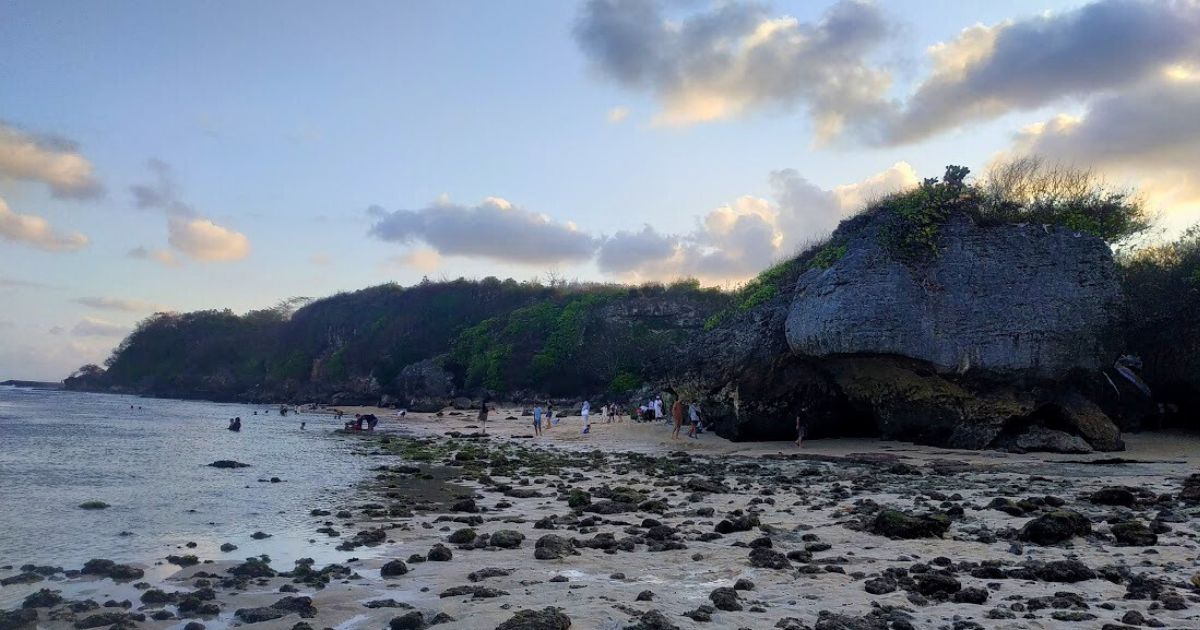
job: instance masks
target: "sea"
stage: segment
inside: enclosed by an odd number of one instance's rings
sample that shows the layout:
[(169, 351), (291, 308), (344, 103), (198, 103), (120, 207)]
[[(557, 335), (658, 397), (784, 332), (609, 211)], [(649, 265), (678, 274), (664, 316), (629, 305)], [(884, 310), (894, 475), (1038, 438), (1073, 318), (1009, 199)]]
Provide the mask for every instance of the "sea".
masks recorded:
[[(163, 559), (169, 554), (238, 559), (266, 553), (283, 568), (299, 557), (311, 557), (320, 562), (342, 557), (333, 550), (338, 541), (314, 534), (318, 519), (309, 515), (313, 508), (335, 509), (351, 504), (372, 462), (356, 452), (363, 448), (362, 441), (332, 434), (342, 424), (331, 415), (312, 412), (280, 416), (277, 407), (163, 399), (0, 386), (0, 566), (5, 576), (26, 563), (78, 568), (89, 558), (104, 558), (172, 571)], [(216, 460), (234, 460), (251, 465), (245, 469), (219, 469), (207, 465)], [(88, 510), (78, 507), (89, 500), (110, 504), (106, 509)], [(230, 417), (242, 418), (241, 432), (227, 431)], [(240, 547), (236, 552), (222, 553), (218, 548), (227, 541)], [(271, 537), (256, 541), (250, 535), (261, 530)]]

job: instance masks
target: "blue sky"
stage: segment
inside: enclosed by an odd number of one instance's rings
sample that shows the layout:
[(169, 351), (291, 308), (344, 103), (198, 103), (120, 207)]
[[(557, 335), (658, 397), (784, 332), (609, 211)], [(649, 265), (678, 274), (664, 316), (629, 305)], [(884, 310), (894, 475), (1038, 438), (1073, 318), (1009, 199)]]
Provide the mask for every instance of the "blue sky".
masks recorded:
[[(631, 281), (688, 275), (729, 286), (833, 226), (855, 201), (961, 162), (980, 172), (996, 155), (1033, 149), (1076, 162), (1082, 147), (1105, 146), (1087, 118), (1149, 101), (1191, 104), (1196, 45), (1173, 41), (1169, 24), (1200, 14), (1194, 3), (1175, 3), (1169, 11), (1141, 2), (960, 2), (934, 8), (924, 2), (837, 3), (775, 2), (756, 8), (734, 2), (605, 0), (589, 3), (555, 2), (151, 3), (9, 2), (0, 7), (0, 315), (0, 377), (60, 378), (84, 362), (101, 360), (131, 326), (154, 309), (258, 308), (292, 296), (321, 296), (383, 282), (493, 275), (528, 279), (553, 271), (567, 278)], [(1005, 72), (1025, 26), (1070, 44), (1101, 28), (1079, 17), (1104, 6), (1124, 22), (1141, 15), (1153, 56), (1088, 81), (1073, 57), (1046, 60), (1026, 89)], [(1141, 183), (1147, 170), (1174, 227), (1194, 218), (1195, 183), (1184, 173), (1166, 178), (1160, 161), (1195, 158), (1194, 149), (1151, 145), (1134, 155), (1103, 151), (1103, 165), (1116, 178)], [(930, 46), (963, 40), (961, 76), (943, 77)], [(661, 29), (647, 34), (600, 18), (651, 10)], [(889, 125), (911, 125), (922, 116), (937, 120), (922, 137), (895, 139)], [(770, 25), (773, 60), (730, 52), (759, 46), (763, 25)], [(722, 37), (673, 37), (700, 22), (721, 28)], [(844, 88), (866, 84), (858, 70), (888, 81), (864, 97)], [(816, 110), (846, 117), (831, 136)], [(1161, 144), (1163, 133), (1147, 123), (1143, 135)], [(978, 23), (980, 31), (966, 41), (959, 33)], [(849, 26), (830, 24), (841, 9)], [(923, 87), (937, 106), (921, 104)], [(1175, 82), (1155, 83), (1169, 69)]]

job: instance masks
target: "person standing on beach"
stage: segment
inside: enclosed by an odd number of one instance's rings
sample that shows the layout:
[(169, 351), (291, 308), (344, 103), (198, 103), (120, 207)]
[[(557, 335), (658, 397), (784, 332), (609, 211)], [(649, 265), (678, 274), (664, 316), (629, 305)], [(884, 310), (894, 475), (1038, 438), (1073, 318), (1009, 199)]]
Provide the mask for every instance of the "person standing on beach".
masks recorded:
[(490, 399), (485, 396), (482, 401), (480, 410), (478, 415), (478, 419), (482, 426), (482, 433), (486, 436), (486, 424), (488, 417)]
[(797, 448), (802, 448), (802, 442), (807, 430), (806, 424), (801, 415), (797, 415), (795, 427), (797, 436), (795, 442)]
[(652, 406), (654, 413), (654, 417), (657, 421), (663, 419), (663, 402), (660, 395), (653, 401)]
[(583, 428), (582, 433), (586, 434), (590, 433), (590, 402), (585, 400), (581, 407), (581, 415), (583, 419)]
[(671, 410), (673, 425), (672, 437), (678, 439), (682, 425), (684, 412), (684, 406), (681, 399), (677, 398), (674, 403)]
[(697, 405), (692, 401), (688, 406), (689, 422), (690, 423), (688, 437), (698, 439), (698, 432), (700, 421), (700, 415)]
[(547, 429), (556, 424), (557, 424), (554, 411), (554, 407), (552, 402), (547, 402), (547, 414), (548, 414), (546, 426)]
[(533, 425), (535, 432), (535, 436), (542, 436), (542, 420), (543, 410), (540, 404), (536, 404), (533, 410)]

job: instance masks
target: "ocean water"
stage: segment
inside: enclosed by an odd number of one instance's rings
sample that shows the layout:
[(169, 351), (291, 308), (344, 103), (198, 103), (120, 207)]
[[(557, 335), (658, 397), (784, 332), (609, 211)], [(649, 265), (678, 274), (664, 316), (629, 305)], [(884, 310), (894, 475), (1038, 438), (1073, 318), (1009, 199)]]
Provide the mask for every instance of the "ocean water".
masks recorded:
[[(345, 505), (353, 499), (371, 461), (354, 453), (358, 440), (330, 435), (341, 423), (326, 415), (263, 415), (267, 407), (0, 387), (0, 566), (32, 563), (78, 568), (89, 558), (105, 558), (151, 566), (169, 554), (193, 553), (203, 559), (242, 558), (263, 553), (290, 564), (296, 557), (333, 558), (336, 539), (311, 542), (316, 520), (308, 511)], [(252, 464), (248, 469), (217, 469), (205, 465), (223, 458)], [(112, 506), (103, 510), (80, 510), (81, 502), (100, 500)], [(241, 433), (226, 431), (229, 417), (243, 418)], [(218, 548), (225, 541), (240, 546), (233, 554), (222, 554)], [(257, 542), (249, 536), (259, 530), (273, 536)], [(258, 481), (278, 476), (280, 484)]]

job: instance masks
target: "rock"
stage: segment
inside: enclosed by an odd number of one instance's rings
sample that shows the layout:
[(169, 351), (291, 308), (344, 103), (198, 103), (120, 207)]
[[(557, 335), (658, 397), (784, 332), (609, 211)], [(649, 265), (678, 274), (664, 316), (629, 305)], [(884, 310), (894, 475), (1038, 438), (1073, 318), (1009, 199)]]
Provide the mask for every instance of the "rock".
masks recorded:
[(269, 538), (273, 535), (260, 531), (256, 531), (250, 535), (251, 539), (260, 540)]
[(89, 510), (98, 510), (107, 509), (111, 505), (102, 501), (95, 500), (82, 503), (78, 506), (80, 509)]
[(782, 569), (790, 568), (791, 564), (788, 559), (783, 553), (764, 547), (758, 547), (751, 550), (749, 557), (749, 561), (752, 566), (759, 568)]
[(47, 589), (41, 589), (36, 592), (26, 596), (21, 605), (22, 608), (47, 608), (55, 606), (63, 602), (63, 598), (58, 591)]
[(78, 629), (83, 629), (116, 626), (126, 627), (134, 622), (143, 621), (147, 618), (144, 614), (137, 613), (115, 612), (104, 612), (88, 616), (74, 622), (73, 626)]
[(743, 609), (737, 591), (728, 587), (718, 587), (710, 593), (709, 598), (717, 609), (725, 611), (739, 611)]
[(0, 579), (0, 586), (7, 586), (19, 584), (26, 584), (39, 582), (45, 579), (43, 576), (33, 572), (26, 571), (15, 575)]
[(440, 543), (434, 545), (426, 555), (426, 559), (430, 561), (442, 562), (452, 560), (453, 555), (450, 549)]
[(210, 467), (228, 469), (232, 469), (250, 467), (250, 465), (233, 460), (217, 460), (207, 465)]
[(654, 595), (653, 591), (648, 590), (644, 590), (639, 592), (635, 598), (635, 601), (651, 601), (654, 599)]
[(248, 624), (259, 623), (281, 618), (289, 614), (288, 611), (277, 609), (269, 606), (265, 607), (238, 609), (234, 612), (237, 619)]
[(915, 516), (898, 510), (886, 509), (879, 512), (871, 524), (870, 529), (872, 533), (896, 539), (939, 538), (943, 536), (950, 527), (950, 519), (944, 515), (938, 514)]
[(393, 618), (389, 623), (390, 630), (422, 630), (427, 627), (423, 614), (417, 611), (411, 611), (403, 615)]
[(237, 545), (228, 542), (220, 545), (220, 551), (227, 553), (238, 549)]
[(1093, 579), (1097, 576), (1094, 571), (1078, 560), (1057, 560), (1045, 564), (1034, 569), (1034, 574), (1040, 579), (1048, 582), (1071, 583)]
[(539, 611), (527, 609), (521, 610), (516, 613), (509, 619), (497, 626), (496, 630), (566, 630), (571, 627), (571, 619), (558, 608), (547, 607)]
[(1137, 521), (1125, 521), (1111, 525), (1111, 531), (1119, 545), (1128, 546), (1152, 546), (1157, 544), (1158, 540), (1157, 535), (1142, 523)]
[(393, 559), (384, 564), (380, 569), (381, 577), (385, 578), (401, 576), (408, 572), (408, 568), (404, 561), (397, 559)]
[(931, 572), (929, 573), (918, 574), (915, 578), (915, 590), (922, 595), (927, 596), (948, 596), (960, 591), (962, 587), (960, 582), (952, 576), (940, 573)]
[(1089, 497), (1090, 502), (1101, 505), (1119, 506), (1126, 507), (1133, 507), (1136, 502), (1136, 496), (1130, 488), (1122, 486), (1108, 486), (1094, 492)]
[(1067, 541), (1074, 537), (1090, 534), (1092, 530), (1090, 521), (1083, 515), (1073, 511), (1061, 509), (1044, 514), (1029, 521), (1022, 527), (1018, 534), (1018, 538), (1023, 541), (1041, 545), (1052, 545)]
[(715, 531), (722, 534), (727, 534), (737, 532), (749, 531), (760, 524), (758, 517), (753, 515), (738, 515), (730, 518), (724, 519), (715, 526)]
[(513, 571), (511, 569), (507, 569), (491, 567), (488, 567), (471, 572), (468, 576), (468, 579), (473, 582), (478, 582), (488, 578), (506, 576), (511, 575)]
[(119, 564), (107, 559), (93, 559), (86, 562), (80, 572), (81, 574), (96, 575), (109, 578), (115, 581), (129, 581), (140, 579), (144, 576), (144, 571), (129, 565)]
[(898, 587), (897, 582), (892, 578), (888, 576), (882, 576), (880, 577), (867, 580), (864, 584), (864, 590), (868, 593), (874, 595), (881, 595), (890, 593), (896, 591)]
[(464, 544), (472, 542), (476, 539), (477, 535), (474, 529), (470, 528), (462, 528), (452, 533), (447, 539), (448, 542), (452, 544)]
[(1180, 500), (1189, 504), (1195, 504), (1200, 503), (1200, 473), (1196, 473), (1191, 475), (1184, 480), (1179, 496)]
[(475, 585), (464, 585), (449, 588), (440, 593), (439, 597), (443, 598), (470, 595), (475, 599), (492, 598), (509, 595), (508, 592), (493, 588)]
[(1071, 432), (1080, 436), (1093, 448), (1100, 451), (1120, 451), (1125, 449), (1120, 430), (1109, 416), (1093, 402), (1076, 391), (1071, 390), (1058, 396), (1053, 402), (1057, 423), (1068, 428)]
[(489, 544), (505, 549), (514, 549), (520, 547), (525, 537), (523, 534), (514, 530), (499, 530), (489, 537)]
[(1034, 225), (981, 226), (965, 215), (956, 214), (940, 227), (937, 241), (940, 251), (916, 268), (891, 255), (885, 245), (886, 217), (865, 216), (843, 224), (833, 238), (845, 239), (845, 253), (828, 268), (813, 267), (800, 274), (785, 326), (786, 340), (793, 351), (801, 355), (865, 354), (905, 356), (925, 361), (946, 372), (981, 371), (1051, 379), (1061, 377), (1074, 369), (1095, 370), (1107, 366), (1120, 352), (1123, 300), (1119, 271), (1107, 244), (1101, 238), (1082, 236), (1065, 228)]
[(193, 621), (186, 624), (183, 628), (183, 630), (206, 630), (206, 626), (202, 623)]
[(0, 630), (22, 630), (26, 628), (31, 628), (38, 622), (38, 612), (31, 608), (22, 608), (9, 611), (0, 611)]
[(968, 587), (954, 593), (952, 600), (956, 603), (964, 603), (980, 605), (984, 604), (987, 600), (989, 596), (988, 590), (980, 587)]
[(625, 630), (680, 630), (663, 613), (655, 609), (651, 609), (640, 616), (635, 624), (625, 626)]
[(1093, 448), (1084, 438), (1061, 431), (1040, 426), (1033, 426), (1013, 438), (997, 442), (995, 446), (1018, 452), (1047, 452), (1067, 454), (1084, 454), (1093, 452)]
[(579, 555), (572, 542), (564, 537), (553, 534), (547, 534), (539, 538), (535, 544), (535, 559), (542, 560), (548, 560), (559, 559), (574, 555)]

